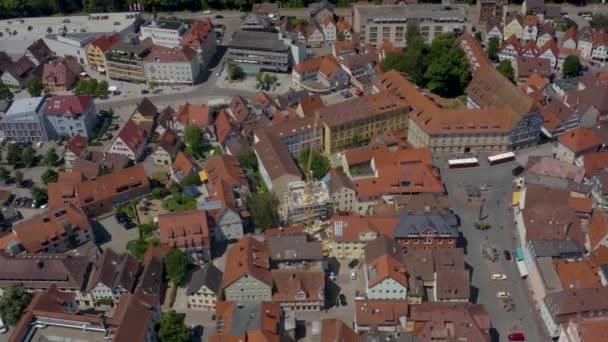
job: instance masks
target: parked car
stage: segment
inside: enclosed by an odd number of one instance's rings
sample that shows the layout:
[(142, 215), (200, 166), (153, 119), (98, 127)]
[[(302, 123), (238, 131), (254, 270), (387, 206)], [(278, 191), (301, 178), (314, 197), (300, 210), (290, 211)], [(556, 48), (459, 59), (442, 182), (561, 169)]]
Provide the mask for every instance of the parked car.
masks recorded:
[(339, 297), (340, 303), (342, 306), (346, 306), (347, 304), (346, 296), (344, 294), (340, 294)]
[(495, 273), (491, 275), (491, 279), (494, 280), (506, 280), (507, 278), (508, 277), (504, 274), (499, 273)]
[(3, 322), (1, 318), (0, 319), (0, 333), (4, 334), (5, 333), (9, 330), (8, 329), (4, 323)]
[(149, 91), (145, 89), (142, 89), (141, 92), (142, 95), (149, 94)]
[(497, 291), (497, 298), (501, 299), (506, 298), (510, 298), (510, 293), (508, 292), (503, 291), (499, 291), (498, 293)]
[(215, 15), (215, 19), (223, 19), (224, 17), (224, 16), (220, 14), (216, 14), (218, 15)]
[(511, 341), (525, 341), (525, 337), (524, 333), (520, 332), (515, 332), (508, 335), (508, 340)]
[(504, 250), (504, 254), (506, 262), (507, 261), (511, 261), (512, 257), (511, 259), (511, 255), (509, 251), (508, 250)]
[(357, 274), (355, 270), (351, 270), (350, 279), (352, 280), (356, 280), (357, 278)]
[(349, 268), (352, 269), (356, 267), (359, 263), (359, 260), (357, 259), (353, 259), (348, 265)]

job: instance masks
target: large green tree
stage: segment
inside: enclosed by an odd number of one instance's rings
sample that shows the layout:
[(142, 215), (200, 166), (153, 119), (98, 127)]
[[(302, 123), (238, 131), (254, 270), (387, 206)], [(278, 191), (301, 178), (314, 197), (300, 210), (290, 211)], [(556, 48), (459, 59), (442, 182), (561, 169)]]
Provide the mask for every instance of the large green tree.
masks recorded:
[(324, 176), (329, 172), (331, 166), (330, 161), (326, 156), (317, 151), (312, 150), (309, 148), (302, 151), (299, 157), (300, 162), (300, 166), (302, 170), (306, 170), (310, 159), (310, 168), (312, 172), (312, 176), (317, 179), (320, 179)]
[(9, 100), (13, 99), (13, 94), (10, 88), (5, 84), (1, 82), (0, 83), (0, 100)]
[(188, 125), (185, 129), (184, 135), (184, 139), (187, 149), (188, 154), (199, 153), (208, 148), (210, 143), (205, 139), (203, 131), (197, 126), (192, 125)]
[(50, 148), (47, 153), (45, 157), (45, 161), (49, 164), (53, 166), (54, 166), (58, 163), (59, 159), (59, 157), (57, 153), (55, 148)]
[(7, 162), (12, 165), (14, 165), (21, 161), (21, 159), (23, 151), (23, 147), (19, 144), (13, 143), (8, 146), (7, 157)]
[(492, 61), (496, 62), (498, 59), (498, 53), (500, 46), (500, 42), (498, 38), (496, 37), (491, 37), (488, 42), (488, 45), (486, 51), (489, 59)]
[(602, 14), (596, 14), (592, 16), (591, 24), (590, 24), (592, 28), (597, 29), (601, 29), (608, 30), (608, 15)]
[(254, 227), (264, 230), (269, 228), (273, 228), (277, 226), (279, 222), (279, 218), (277, 208), (278, 202), (272, 193), (267, 192), (249, 195), (247, 198), (247, 204), (251, 213)]
[(565, 58), (562, 68), (562, 73), (565, 78), (569, 78), (578, 76), (582, 73), (583, 69), (580, 60), (577, 56), (571, 55)]
[(167, 278), (169, 280), (174, 284), (178, 286), (182, 283), (186, 275), (188, 262), (185, 253), (179, 249), (173, 248), (165, 255), (164, 260)]
[(57, 182), (58, 178), (58, 173), (52, 169), (48, 168), (41, 176), (41, 181), (46, 185), (50, 183), (54, 183)]
[(25, 83), (25, 86), (30, 96), (37, 97), (41, 95), (44, 88), (41, 82), (40, 77), (33, 75), (28, 78)]
[(48, 201), (48, 193), (46, 189), (47, 188), (40, 188), (35, 186), (31, 188), (32, 199), (33, 198), (36, 202), (37, 203), (43, 203)]
[(0, 315), (6, 325), (15, 326), (19, 321), (25, 308), (28, 306), (33, 296), (31, 293), (24, 289), (23, 285), (14, 285), (5, 289), (1, 298), (0, 299)]
[(22, 156), (22, 160), (21, 160), (23, 164), (29, 167), (33, 166), (36, 161), (37, 154), (35, 149), (33, 147), (29, 146), (23, 150)]
[(515, 73), (512, 65), (510, 61), (508, 60), (502, 60), (497, 67), (497, 71), (498, 71), (504, 76), (512, 82), (515, 83)]
[(189, 330), (184, 323), (184, 319), (183, 315), (175, 312), (166, 312), (161, 315), (159, 322), (159, 328), (158, 335), (160, 342), (188, 342), (190, 338)]

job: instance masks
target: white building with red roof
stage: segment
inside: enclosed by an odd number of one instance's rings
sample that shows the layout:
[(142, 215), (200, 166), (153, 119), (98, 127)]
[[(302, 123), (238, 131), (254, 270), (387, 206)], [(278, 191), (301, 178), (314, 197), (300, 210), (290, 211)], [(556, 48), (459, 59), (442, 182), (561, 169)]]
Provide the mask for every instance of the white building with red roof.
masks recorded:
[(91, 135), (97, 121), (97, 113), (95, 103), (92, 96), (62, 95), (57, 95), (50, 98), (45, 104), (42, 110), (42, 114), (48, 125), (46, 125), (48, 131), (47, 135), (50, 140), (59, 137), (73, 137), (78, 135), (87, 138)]
[(196, 51), (188, 46), (172, 48), (158, 45), (154, 45), (150, 50), (150, 52), (143, 60), (144, 68), (146, 76), (148, 82), (154, 82), (158, 84), (167, 85), (181, 84), (192, 85), (197, 82), (200, 72), (200, 64), (198, 55)]
[(135, 161), (140, 160), (144, 155), (147, 139), (145, 132), (140, 128), (137, 125), (133, 120), (129, 120), (122, 128), (115, 139), (109, 147), (107, 151), (113, 153), (124, 155)]

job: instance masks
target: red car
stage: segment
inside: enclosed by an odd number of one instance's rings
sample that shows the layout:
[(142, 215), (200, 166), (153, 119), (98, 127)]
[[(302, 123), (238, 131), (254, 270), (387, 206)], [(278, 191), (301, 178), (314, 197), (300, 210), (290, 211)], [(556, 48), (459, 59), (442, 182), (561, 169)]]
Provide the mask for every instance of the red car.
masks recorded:
[(508, 340), (511, 341), (525, 341), (525, 336), (523, 333), (519, 332), (515, 332), (508, 335)]

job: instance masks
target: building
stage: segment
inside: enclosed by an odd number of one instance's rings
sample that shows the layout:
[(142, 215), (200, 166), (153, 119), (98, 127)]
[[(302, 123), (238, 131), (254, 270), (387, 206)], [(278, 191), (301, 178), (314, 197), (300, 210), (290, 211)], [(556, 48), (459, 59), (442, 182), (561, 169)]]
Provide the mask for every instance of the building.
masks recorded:
[(408, 306), (407, 302), (400, 300), (355, 300), (354, 332), (358, 333), (370, 331), (397, 332), (401, 332), (405, 330), (405, 324), (408, 313)]
[(139, 127), (134, 121), (128, 120), (126, 124), (119, 131), (114, 140), (107, 150), (109, 152), (124, 155), (134, 161), (139, 161), (144, 157), (147, 141), (146, 132)]
[(120, 301), (111, 317), (81, 313), (75, 303), (73, 295), (59, 291), (55, 286), (44, 292), (37, 292), (10, 336), (9, 341), (14, 342), (29, 340), (38, 340), (63, 339), (130, 341), (137, 341), (152, 342), (157, 340), (155, 329), (156, 322), (160, 316), (159, 298), (155, 295), (149, 295), (139, 292), (122, 296)]
[(255, 135), (271, 134), (280, 138), (292, 157), (298, 158), (303, 151), (310, 149), (317, 151), (322, 151), (323, 145), (323, 133), (322, 124), (313, 115), (304, 117), (298, 117), (275, 124), (266, 129), (254, 132)]
[(562, 48), (569, 49), (577, 49), (578, 41), (578, 28), (575, 26), (571, 26), (566, 30), (562, 39)]
[(429, 342), (439, 340), (453, 340), (468, 341), (491, 342), (491, 337), (490, 332), (491, 326), (490, 317), (482, 304), (426, 303), (410, 306), (410, 313), (408, 317), (408, 332), (418, 326), (415, 333), (416, 341), (420, 341)]
[(29, 143), (44, 142), (48, 141), (48, 136), (46, 132), (45, 122), (40, 114), (46, 102), (46, 97), (37, 97), (33, 98), (21, 99), (14, 100), (11, 106), (4, 116), (0, 121), (0, 129), (2, 130), (7, 141), (11, 141), (25, 143)]
[(508, 38), (514, 36), (517, 40), (522, 39), (524, 26), (523, 25), (523, 17), (520, 13), (515, 11), (516, 12), (511, 12), (506, 15), (504, 29), (503, 33), (503, 37)]
[(272, 301), (272, 295), (273, 281), (271, 276), (268, 246), (262, 243), (249, 236), (245, 236), (230, 248), (227, 253), (226, 264), (224, 276), (221, 286), (225, 300), (233, 302), (249, 302)]
[(331, 218), (330, 227), (332, 231), (331, 254), (340, 259), (362, 259), (365, 255), (365, 245), (378, 237), (380, 231), (389, 230), (398, 223), (398, 219), (387, 217), (366, 216), (354, 215), (335, 215)]
[(228, 48), (228, 58), (236, 62), (243, 70), (246, 74), (256, 74), (261, 71), (282, 72), (287, 72), (291, 67), (293, 63), (293, 59), (290, 46), (280, 39), (277, 33), (251, 31), (238, 31), (232, 38)]
[(163, 261), (164, 253), (159, 247), (154, 247), (147, 250), (143, 257), (143, 268), (135, 291), (140, 291), (148, 295), (155, 295), (160, 298), (164, 292), (163, 282), (164, 280), (164, 263)]
[(385, 236), (380, 236), (370, 242), (364, 247), (365, 255), (365, 264), (364, 269), (365, 277), (366, 293), (368, 299), (378, 299), (405, 300), (407, 297), (408, 281), (405, 267), (395, 241)]
[(285, 269), (297, 268), (302, 269), (322, 269), (323, 259), (323, 249), (322, 242), (317, 240), (309, 241), (308, 235), (303, 233), (297, 234), (291, 234), (283, 235), (285, 229), (279, 228), (279, 235), (267, 237), (272, 268)]
[(603, 62), (608, 58), (608, 33), (602, 29), (598, 29), (594, 34), (593, 39), (593, 43), (591, 53), (591, 59)]
[[(553, 25), (549, 23), (543, 23), (545, 24), (540, 24), (538, 31), (536, 42), (538, 46), (542, 46), (546, 44), (548, 41), (557, 39), (556, 38), (556, 34), (555, 29)], [(568, 46), (570, 42), (566, 42)]]
[(516, 56), (512, 61), (513, 68), (516, 79), (521, 82), (525, 82), (529, 78), (535, 73), (543, 77), (548, 78), (553, 70), (551, 64), (551, 60), (545, 58), (537, 57), (528, 57)]
[(44, 120), (48, 122), (48, 126), (47, 136), (50, 138), (71, 137), (80, 136), (87, 139), (92, 134), (98, 120), (97, 112), (94, 100), (92, 96), (65, 95), (57, 95), (50, 98), (42, 109), (41, 113), (44, 117)]
[(250, 12), (246, 16), (240, 26), (240, 30), (251, 31), (262, 31), (271, 32), (274, 28), (272, 20), (267, 15)]
[(480, 0), (476, 5), (476, 10), (478, 19), (480, 23), (485, 23), (489, 21), (494, 18), (502, 18), (503, 16), (505, 4), (502, 0)]
[(200, 67), (201, 70), (206, 70), (210, 63), (216, 52), (216, 35), (213, 24), (210, 19), (199, 21), (195, 21), (195, 22), (182, 37), (180, 44), (185, 47), (189, 47), (197, 52), (199, 57)]
[(335, 57), (328, 55), (309, 59), (293, 67), (292, 75), (294, 85), (313, 92), (328, 92), (340, 90), (348, 86), (349, 80), (349, 76), (341, 67)]
[(87, 46), (86, 51), (87, 60), (90, 67), (99, 72), (105, 72), (105, 64), (106, 66), (105, 54), (112, 46), (120, 41), (120, 37), (115, 34), (111, 35), (102, 35), (94, 40)]
[(500, 43), (504, 40), (503, 33), (503, 27), (502, 20), (500, 19), (494, 19), (493, 21), (489, 22), (486, 26), (486, 38), (488, 41), (493, 38), (497, 39)]
[(410, 104), (394, 95), (387, 92), (382, 92), (327, 106), (317, 111), (324, 124), (324, 151), (329, 154), (343, 150), (352, 145), (357, 139), (365, 141), (384, 132), (401, 130), (407, 128), (407, 115), (411, 110)]
[(167, 166), (171, 165), (180, 149), (182, 143), (176, 133), (169, 129), (159, 138), (158, 145), (154, 151), (151, 155), (155, 165), (163, 165)]
[[(287, 190), (284, 194), (282, 205), (282, 212), (283, 220), (289, 225), (307, 224), (307, 222), (323, 221), (329, 218), (333, 212), (331, 199), (326, 184), (322, 182), (316, 181), (311, 185), (307, 185), (305, 181), (296, 181), (288, 184)], [(310, 194), (314, 198), (309, 198)]]
[(191, 158), (185, 155), (183, 152), (179, 151), (177, 154), (175, 159), (171, 165), (170, 171), (171, 177), (175, 182), (181, 183), (185, 177), (195, 174), (199, 172), (200, 168), (196, 162)]
[(210, 248), (211, 236), (207, 211), (189, 211), (163, 214), (157, 216), (159, 229), (161, 246), (165, 248), (177, 248), (183, 251), (186, 255), (190, 263), (199, 263), (210, 259)]
[(264, 14), (271, 18), (278, 16), (279, 12), (279, 8), (278, 4), (274, 3), (266, 2), (261, 2), (263, 3), (259, 3), (253, 4), (252, 11), (253, 13), (260, 14)]
[(471, 31), (471, 24), (467, 19), (467, 7), (459, 4), (453, 4), (448, 7), (440, 4), (414, 4), (405, 6), (399, 5), (382, 5), (354, 4), (353, 9), (353, 31), (358, 33), (361, 41), (377, 47), (381, 46), (384, 40), (388, 40), (396, 47), (406, 47), (406, 40), (407, 23), (412, 22), (420, 22), (420, 34), (429, 44), (437, 34), (449, 32), (464, 32)]
[(523, 20), (523, 33), (521, 38), (522, 42), (536, 41), (538, 33), (539, 18), (535, 15), (526, 15)]
[(70, 56), (76, 58), (77, 62), (82, 65), (87, 65), (88, 61), (87, 59), (86, 46), (94, 40), (96, 39), (97, 35), (90, 32), (78, 32), (74, 33), (52, 34), (47, 34), (43, 39), (46, 44), (55, 55), (59, 57), (65, 57)]
[(335, 213), (352, 213), (356, 212), (359, 206), (355, 186), (346, 174), (335, 169), (331, 169), (327, 179), (323, 179), (327, 184), (330, 197), (331, 195), (332, 206)]
[(603, 144), (603, 141), (589, 129), (584, 127), (579, 127), (565, 134), (560, 135), (554, 150), (555, 157), (560, 160), (573, 164), (576, 159), (585, 154), (590, 153), (597, 152)]
[(140, 26), (140, 31), (141, 39), (144, 40), (150, 38), (154, 45), (165, 47), (172, 49), (180, 46), (181, 38), (187, 29), (187, 25), (181, 22), (169, 21), (165, 21), (153, 19), (153, 20), (147, 22)]
[(572, 320), (565, 324), (560, 335), (558, 342), (570, 342), (599, 341), (608, 338), (606, 331), (608, 327), (608, 320), (604, 317), (596, 317), (594, 318), (579, 318)]
[(132, 256), (128, 254), (119, 255), (111, 249), (106, 249), (93, 266), (87, 287), (87, 291), (91, 294), (96, 306), (107, 305), (107, 299), (117, 305), (121, 295), (134, 292), (141, 269), (139, 262)]
[(284, 332), (284, 318), (281, 308), (279, 304), (266, 301), (260, 303), (221, 301), (217, 303), (215, 311), (216, 322), (215, 331), (209, 338), (209, 342), (236, 341), (248, 342), (267, 341), (278, 341)]
[(202, 268), (197, 270), (193, 273), (186, 292), (188, 299), (188, 307), (192, 309), (205, 310), (211, 311), (215, 309), (220, 295), (220, 287), (222, 283), (223, 273), (217, 268), (213, 264), (209, 263)]
[(144, 64), (144, 57), (149, 53), (149, 49), (146, 45), (139, 43), (129, 43), (122, 41), (115, 44), (105, 53), (106, 67), (106, 73), (109, 79), (114, 80), (138, 83), (146, 83), (146, 78)]
[(31, 74), (34, 70), (36, 66), (32, 61), (25, 56), (23, 56), (16, 61), (9, 60), (5, 62), (0, 65), (0, 71), (2, 71), (2, 75), (0, 77), (0, 81), (5, 84), (12, 87), (19, 89), (23, 88), (25, 85), (25, 83)]
[(33, 63), (37, 66), (43, 64), (53, 57), (54, 57), (54, 54), (46, 44), (43, 39), (38, 39), (29, 46), (26, 50), (24, 56), (26, 57)]
[(288, 185), (293, 182), (300, 181), (302, 177), (299, 169), (293, 160), (286, 147), (279, 137), (271, 133), (256, 135), (257, 139), (254, 143), (254, 149), (258, 163), (258, 165), (262, 179), (268, 190), (273, 192), (277, 198), (283, 198), (284, 194), (288, 191)]
[(341, 341), (345, 342), (350, 341), (357, 341), (358, 335), (343, 321), (339, 319), (324, 319), (322, 323), (321, 334), (321, 342), (326, 342)]
[(323, 269), (311, 270), (279, 269), (270, 271), (275, 291), (272, 296), (272, 302), (280, 305), (283, 310), (300, 311), (322, 311), (325, 307), (325, 277)]
[(543, 0), (526, 0), (522, 2), (521, 8), (521, 12), (524, 13), (531, 13), (535, 15), (537, 14), (541, 14), (541, 15), (545, 13), (546, 9), (545, 1)]
[(83, 211), (72, 204), (65, 204), (52, 207), (46, 211), (12, 227), (12, 232), (2, 237), (3, 248), (14, 254), (24, 251), (31, 253), (45, 252), (54, 253), (63, 253), (89, 241), (94, 239), (91, 223)]
[(578, 43), (576, 49), (581, 52), (581, 57), (585, 59), (590, 59), (592, 51), (594, 40), (594, 29), (589, 26), (585, 26), (578, 31)]
[(65, 148), (64, 157), (65, 166), (66, 170), (71, 170), (76, 160), (84, 156), (86, 152), (87, 144), (87, 139), (79, 135), (76, 135), (69, 140)]
[(66, 92), (72, 89), (75, 85), (79, 74), (82, 69), (80, 65), (72, 58), (64, 58), (62, 59), (58, 59), (45, 63), (42, 68), (42, 73), (41, 82), (42, 84), (48, 92)]
[(201, 69), (201, 64), (197, 52), (188, 46), (171, 48), (159, 45), (154, 45), (143, 59), (143, 64), (148, 83), (152, 83), (162, 85), (193, 85), (198, 82)]
[(459, 235), (458, 226), (458, 218), (452, 214), (437, 214), (433, 213), (417, 214), (412, 214), (404, 213), (399, 215), (399, 223), (394, 229), (392, 235), (401, 247), (407, 250), (414, 249), (436, 249), (453, 248), (457, 247)]
[(115, 208), (138, 197), (144, 196), (150, 192), (150, 185), (144, 169), (143, 165), (135, 165), (135, 166), (123, 169), (117, 170), (109, 174), (102, 175), (93, 180), (84, 180), (81, 173), (73, 172), (60, 172), (57, 183), (48, 183), (49, 205), (51, 207), (60, 206), (65, 203), (73, 203), (76, 207), (80, 208), (88, 215), (95, 216), (112, 211)]

